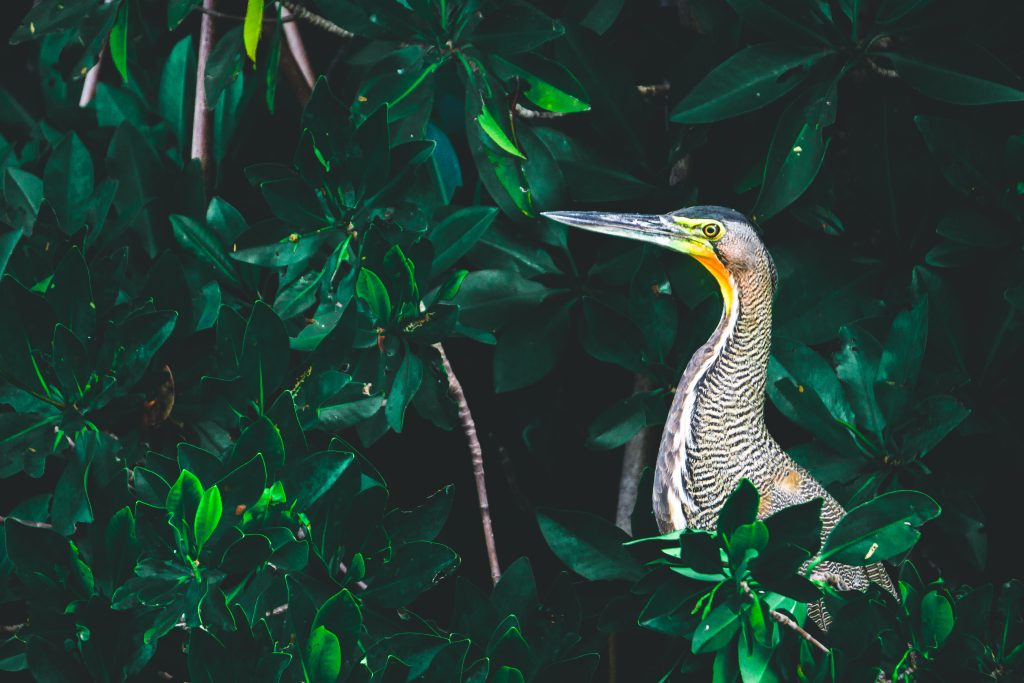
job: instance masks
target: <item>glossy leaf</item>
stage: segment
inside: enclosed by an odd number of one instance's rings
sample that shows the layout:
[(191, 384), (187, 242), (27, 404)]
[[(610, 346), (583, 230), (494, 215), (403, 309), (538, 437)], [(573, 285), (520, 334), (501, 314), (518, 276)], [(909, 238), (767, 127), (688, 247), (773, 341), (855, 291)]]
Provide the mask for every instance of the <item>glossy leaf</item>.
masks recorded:
[(628, 537), (610, 522), (589, 513), (565, 510), (544, 509), (537, 512), (537, 520), (545, 540), (555, 555), (576, 572), (589, 580), (636, 580), (641, 574), (640, 564), (620, 544)]
[(771, 103), (796, 87), (807, 77), (813, 65), (827, 56), (829, 52), (813, 46), (803, 47), (777, 43), (767, 43), (752, 46), (738, 52), (713, 70), (688, 93), (674, 108), (671, 115), (672, 120), (681, 123), (706, 123), (718, 121), (758, 109)]
[(849, 510), (832, 531), (824, 543), (819, 559), (829, 559), (839, 562), (861, 566), (888, 559), (904, 553), (914, 546), (920, 536), (917, 527), (939, 516), (940, 509), (937, 503), (925, 494), (915, 491), (892, 491)]

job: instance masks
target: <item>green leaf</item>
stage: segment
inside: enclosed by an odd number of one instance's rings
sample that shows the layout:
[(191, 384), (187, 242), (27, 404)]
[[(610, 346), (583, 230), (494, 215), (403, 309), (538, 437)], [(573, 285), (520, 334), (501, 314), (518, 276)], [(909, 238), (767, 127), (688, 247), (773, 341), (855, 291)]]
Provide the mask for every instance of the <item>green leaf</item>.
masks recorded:
[(908, 417), (898, 425), (898, 432), (895, 438), (901, 458), (907, 460), (922, 457), (932, 450), (950, 433), (955, 429), (971, 414), (971, 410), (962, 405), (956, 398), (946, 395), (930, 396), (918, 403), (911, 409)]
[(508, 325), (500, 335), (494, 358), (494, 383), (496, 393), (510, 391), (528, 386), (540, 380), (555, 368), (568, 343), (570, 326), (569, 313), (572, 301), (551, 306), (545, 304), (534, 315), (530, 315)]
[(526, 158), (509, 135), (504, 128), (485, 105), (476, 118), (477, 123), (486, 135), (500, 148), (511, 155), (522, 159)]
[(877, 381), (883, 385), (876, 389), (879, 395), (879, 401), (890, 419), (897, 417), (909, 402), (911, 394), (917, 382), (927, 343), (928, 327), (928, 299), (925, 295), (911, 310), (900, 312), (894, 319), (879, 360)]
[(715, 651), (727, 645), (735, 635), (740, 626), (739, 615), (731, 601), (716, 606), (699, 624), (693, 634), (691, 642), (691, 651), (695, 654)]
[(395, 549), (391, 559), (378, 570), (369, 589), (361, 594), (364, 599), (371, 604), (382, 608), (398, 608), (408, 604), (422, 593), (436, 584), (440, 578), (447, 575), (456, 569), (460, 561), (458, 555), (448, 547), (438, 543), (417, 541), (409, 543)]
[(514, 1), (484, 13), (484, 19), (472, 32), (469, 39), (475, 47), (485, 52), (493, 52), (503, 54), (513, 54), (530, 51), (562, 35), (564, 31), (562, 25), (526, 2)]
[(341, 649), (338, 637), (324, 626), (321, 625), (315, 628), (310, 635), (305, 650), (303, 659), (307, 676), (310, 683), (335, 683), (340, 675), (342, 663)]
[(603, 518), (582, 511), (560, 510), (547, 508), (537, 510), (537, 520), (546, 542), (556, 556), (577, 573), (590, 580), (638, 580), (643, 573), (640, 563), (621, 544), (629, 538), (623, 531)]
[(215, 485), (204, 491), (198, 505), (194, 522), (194, 529), (197, 551), (202, 549), (205, 544), (213, 534), (220, 521), (223, 511), (221, 496), (218, 486)]
[(258, 45), (262, 31), (264, 8), (264, 0), (247, 0), (247, 7), (244, 20), (243, 29), (244, 43), (246, 52), (251, 61), (255, 64), (256, 60), (256, 54)]
[(161, 75), (158, 100), (160, 114), (168, 124), (175, 137), (180, 158), (187, 159), (189, 155), (188, 145), (190, 141), (194, 103), (196, 60), (192, 45), (192, 37), (187, 35), (175, 45), (167, 59)]
[(35, 223), (44, 194), (44, 183), (36, 176), (19, 168), (7, 168), (4, 177), (4, 185), (3, 189), (7, 212), (11, 223), (16, 229), (30, 231)]
[(834, 370), (822, 356), (806, 345), (786, 339), (774, 338), (768, 372), (768, 393), (776, 407), (791, 419), (801, 424), (799, 407), (786, 402), (784, 397), (775, 389), (775, 383), (782, 379), (790, 379), (797, 388), (800, 393), (813, 392), (821, 401), (835, 419), (852, 423), (855, 419), (853, 410), (847, 400)]
[(522, 94), (531, 102), (542, 109), (554, 112), (569, 113), (588, 111), (590, 106), (586, 92), (577, 79), (563, 66), (557, 62), (532, 54), (525, 54), (508, 60), (495, 55), (493, 63), (497, 74), (504, 79), (519, 78), (528, 86)]
[(58, 324), (54, 329), (53, 347), (53, 366), (62, 394), (66, 400), (73, 402), (79, 400), (86, 392), (90, 385), (92, 370), (89, 356), (84, 346), (74, 333), (62, 324)]
[(756, 488), (748, 479), (743, 478), (726, 500), (719, 514), (717, 522), (717, 530), (720, 535), (731, 536), (740, 526), (752, 523), (756, 518), (758, 512), (760, 497)]
[(948, 599), (936, 590), (932, 590), (922, 597), (920, 607), (921, 629), (921, 639), (926, 648), (941, 646), (946, 639), (952, 632), (955, 624), (954, 619), (953, 609)]
[[(770, 660), (774, 650), (752, 635), (748, 630), (744, 629), (740, 638), (737, 639), (738, 647), (738, 661), (741, 679), (743, 683), (775, 683), (779, 680), (769, 667)], [(759, 605), (755, 604), (748, 614), (752, 615), (761, 613)]]
[(761, 189), (751, 215), (756, 220), (764, 220), (777, 214), (801, 196), (815, 179), (824, 159), (829, 143), (824, 134), (824, 129), (834, 124), (837, 104), (837, 80), (827, 79), (810, 84), (781, 114), (766, 158)]
[(728, 0), (729, 4), (752, 30), (758, 31), (775, 40), (785, 39), (786, 43), (799, 44), (818, 44), (829, 45), (823, 26), (813, 12), (812, 5), (805, 3), (783, 3), (770, 0)]
[(60, 262), (45, 291), (45, 295), (59, 321), (67, 325), (85, 343), (91, 342), (94, 338), (96, 323), (96, 306), (92, 290), (91, 275), (82, 253), (77, 246), (71, 248)]
[(168, 5), (168, 29), (173, 30), (198, 6), (202, 3), (202, 0), (169, 0)]
[(202, 262), (212, 269), (215, 274), (223, 281), (235, 287), (240, 287), (241, 283), (234, 264), (228, 256), (225, 248), (210, 229), (193, 219), (183, 215), (171, 215), (170, 220), (173, 233), (179, 244), (187, 251), (191, 252)]
[(940, 101), (963, 105), (983, 105), (1024, 101), (1024, 88), (1018, 76), (988, 52), (974, 45), (961, 43), (945, 44), (939, 49), (910, 51), (896, 50), (878, 54), (890, 60), (901, 78), (921, 93)]
[(614, 363), (636, 372), (642, 371), (644, 365), (643, 358), (644, 343), (642, 334), (633, 321), (594, 297), (586, 296), (582, 298), (583, 324), (580, 330), (580, 340), (585, 350), (593, 357), (606, 362)]
[(933, 499), (918, 491), (901, 490), (889, 492), (848, 511), (827, 538), (817, 561), (829, 560), (857, 566), (864, 566), (901, 555), (912, 548), (920, 536), (917, 527), (939, 516), (941, 509)]
[(111, 58), (123, 81), (127, 83), (128, 79), (127, 60), (128, 30), (128, 21), (130, 10), (130, 2), (122, 1), (118, 9), (117, 15), (109, 37), (109, 47)]
[(262, 301), (257, 301), (253, 308), (245, 329), (239, 371), (248, 391), (248, 396), (255, 398), (261, 413), (266, 409), (273, 393), (277, 391), (288, 376), (289, 368), (289, 338), (282, 322), (270, 307)]
[(434, 246), (435, 252), (433, 267), (434, 273), (442, 273), (455, 264), (465, 254), (469, 251), (481, 236), (485, 234), (497, 215), (497, 209), (493, 207), (476, 206), (462, 209), (451, 214), (430, 230), (429, 239)]
[(76, 134), (72, 131), (55, 148), (46, 166), (44, 177), (44, 190), (46, 199), (53, 209), (63, 231), (68, 234), (76, 232), (84, 223), (89, 203), (94, 191), (94, 174), (92, 160), (89, 152)]
[(380, 277), (368, 268), (362, 267), (359, 272), (356, 288), (356, 295), (366, 302), (375, 320), (385, 326), (391, 320), (392, 306), (387, 289)]
[(169, 523), (179, 531), (182, 539), (192, 542), (193, 524), (196, 518), (196, 514), (203, 496), (203, 488), (198, 478), (187, 470), (183, 470), (169, 491), (164, 505), (169, 516)]
[(880, 440), (887, 423), (876, 398), (875, 385), (882, 349), (877, 340), (867, 331), (855, 326), (840, 328), (840, 337), (844, 345), (834, 358), (836, 365), (836, 374), (846, 386), (852, 403), (858, 417), (858, 423), (863, 425)]
[(242, 65), (241, 52), (243, 45), (243, 27), (235, 27), (219, 37), (210, 53), (205, 72), (205, 85), (206, 105), (209, 110), (217, 107), (222, 94), (234, 83), (240, 74)]
[(530, 311), (545, 298), (556, 291), (534, 281), (525, 279), (517, 273), (503, 270), (483, 270), (468, 273), (454, 302), (460, 305), (460, 322), (467, 326), (492, 331), (518, 316)]
[(314, 504), (333, 487), (353, 461), (354, 457), (352, 453), (333, 450), (325, 450), (313, 454), (290, 465), (285, 475), (285, 486), (290, 498), (297, 501), (297, 508), (304, 511)]
[(642, 429), (659, 424), (664, 421), (665, 400), (660, 392), (644, 392), (630, 396), (615, 403), (596, 417), (588, 427), (586, 445), (591, 448), (602, 450), (616, 448), (623, 445)]
[(405, 412), (420, 386), (423, 380), (424, 370), (423, 361), (408, 347), (403, 356), (402, 361), (392, 381), (391, 387), (385, 406), (385, 415), (389, 426), (396, 432), (400, 433), (403, 427)]
[(832, 53), (813, 46), (803, 46), (780, 43), (765, 43), (743, 49), (715, 68), (694, 87), (672, 111), (671, 120), (681, 123), (711, 123), (756, 110), (780, 98), (805, 80), (812, 66)]

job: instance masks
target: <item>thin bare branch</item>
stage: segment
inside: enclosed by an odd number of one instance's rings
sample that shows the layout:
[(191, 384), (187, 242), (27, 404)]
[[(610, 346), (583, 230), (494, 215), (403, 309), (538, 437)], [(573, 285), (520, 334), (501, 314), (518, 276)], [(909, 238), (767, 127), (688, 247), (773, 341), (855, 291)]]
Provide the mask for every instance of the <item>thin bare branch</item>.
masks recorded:
[[(632, 535), (631, 517), (637, 501), (638, 485), (644, 467), (651, 461), (658, 442), (659, 431), (652, 427), (644, 427), (624, 446), (622, 469), (620, 477), (616, 516), (616, 525), (628, 534)], [(637, 375), (634, 382), (634, 394), (651, 391), (654, 387), (653, 381), (645, 375)]]
[[(198, 159), (203, 168), (208, 188), (211, 175), (210, 150), (211, 129), (210, 131), (211, 113), (207, 105), (205, 75), (207, 63), (214, 43), (214, 17), (205, 11), (201, 19), (196, 78), (196, 88), (193, 118), (191, 155), (193, 159)], [(216, 11), (216, 0), (203, 0), (203, 10)]]
[(664, 94), (670, 91), (671, 85), (667, 80), (659, 84), (637, 85), (636, 88), (641, 95), (651, 95)]
[(30, 527), (46, 529), (53, 529), (52, 525), (48, 523), (31, 520), (27, 520), (15, 517), (7, 516), (7, 517), (0, 515), (0, 524), (2, 524), (8, 519)]
[[(245, 16), (233, 14), (208, 9), (200, 6), (197, 10), (202, 13), (218, 19), (241, 22), (245, 22)], [(272, 24), (276, 23), (277, 19), (268, 17), (262, 20), (264, 24)], [(294, 17), (286, 18), (282, 17), (282, 22), (293, 22), (298, 20)]]
[[(353, 581), (354, 586), (361, 591), (364, 591), (368, 589), (368, 585), (364, 581), (360, 580)], [(344, 574), (348, 575), (348, 569), (346, 564), (339, 561), (338, 563), (340, 571)]]
[(288, 47), (299, 71), (310, 91), (314, 88), (315, 74), (305, 48), (299, 28), (293, 21), (295, 17), (287, 6), (282, 3), (282, 20), (289, 22), (284, 24), (283, 29)]
[(0, 633), (8, 633), (10, 634), (17, 633), (28, 625), (25, 623), (19, 623), (21, 624), (0, 625)]
[(294, 16), (310, 24), (335, 35), (345, 38), (354, 38), (355, 34), (339, 26), (328, 19), (312, 12), (303, 6), (287, 0), (282, 0), (281, 5), (291, 11)]
[(474, 421), (463, 389), (440, 343), (435, 343), (434, 348), (438, 351), (448, 379), (450, 393), (458, 404), (460, 421), (469, 447), (477, 491), (481, 518), (492, 583), (496, 585), (502, 575), (497, 553), (488, 500), (482, 451)]
[(560, 118), (568, 115), (568, 112), (561, 112), (543, 111), (530, 109), (517, 102), (514, 109), (518, 116), (526, 120), (547, 120)]
[[(812, 635), (804, 629), (791, 618), (785, 614), (774, 610), (768, 610), (771, 618), (778, 623), (792, 630), (809, 643), (823, 653), (829, 653), (829, 648), (819, 641)], [(752, 591), (746, 581), (741, 581), (740, 586), (748, 596), (754, 597)]]

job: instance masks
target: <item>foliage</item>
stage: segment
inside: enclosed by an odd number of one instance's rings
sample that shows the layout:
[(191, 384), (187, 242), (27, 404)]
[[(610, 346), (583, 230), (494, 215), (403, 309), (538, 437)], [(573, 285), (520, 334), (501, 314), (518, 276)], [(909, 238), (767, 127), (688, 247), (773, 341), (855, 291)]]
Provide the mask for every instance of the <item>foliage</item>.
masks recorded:
[[(310, 0), (287, 4), (355, 34), (347, 39), (299, 22), (323, 74), (295, 107), (282, 6), (260, 0), (230, 5), (204, 69), (213, 143), (206, 168), (191, 156), (199, 0), (23, 1), (7, 50), (23, 71), (0, 90), (0, 514), (0, 672), (40, 680), (492, 681), (619, 680), (812, 681), (897, 679), (1012, 680), (1024, 669), (1024, 618), (1015, 548), (1021, 382), (1024, 148), (1018, 113), (1024, 96), (1015, 32), (1022, 10), (996, 2), (738, 0), (624, 4), (621, 0)], [(822, 543), (816, 500), (758, 520), (758, 491), (742, 482), (711, 531), (655, 535), (649, 470), (642, 479), (630, 537), (606, 519), (619, 470), (602, 453), (663, 422), (676, 380), (719, 316), (717, 290), (697, 264), (637, 244), (572, 235), (538, 214), (566, 207), (658, 212), (698, 203), (734, 205), (760, 221), (780, 274), (768, 387), (772, 433), (851, 511)], [(460, 421), (438, 345), (477, 373), (464, 374), (485, 445), (504, 575), (488, 595), (469, 580), (485, 580), (468, 458), (444, 433)], [(840, 592), (807, 577), (824, 558), (859, 564), (885, 560), (895, 567), (901, 602), (880, 591)], [(824, 654), (789, 626), (821, 599), (833, 619)], [(108, 57), (94, 100), (78, 108), (81, 79), (104, 50)], [(634, 376), (652, 387), (629, 395)]]

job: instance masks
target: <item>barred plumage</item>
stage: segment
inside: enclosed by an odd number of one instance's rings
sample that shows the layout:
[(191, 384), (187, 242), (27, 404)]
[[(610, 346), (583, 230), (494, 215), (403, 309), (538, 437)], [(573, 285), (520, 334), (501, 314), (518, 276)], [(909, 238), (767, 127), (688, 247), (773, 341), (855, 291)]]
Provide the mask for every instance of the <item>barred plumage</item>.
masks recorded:
[[(749, 220), (737, 212), (723, 207), (699, 206), (660, 216), (587, 212), (560, 212), (544, 214), (567, 224), (602, 233), (642, 240), (693, 256), (713, 274), (723, 294), (723, 315), (711, 338), (693, 355), (678, 386), (662, 437), (655, 473), (653, 504), (655, 516), (662, 532), (685, 528), (713, 530), (723, 504), (742, 478), (752, 481), (762, 498), (759, 516), (764, 518), (786, 507), (821, 497), (823, 501), (821, 517), (823, 541), (844, 514), (842, 506), (804, 469), (791, 459), (768, 433), (764, 419), (765, 384), (771, 343), (772, 305), (777, 277), (774, 263)], [(865, 590), (872, 580), (896, 596), (892, 582), (881, 563), (863, 568), (824, 561), (815, 568), (814, 577), (825, 580), (840, 589)], [(809, 606), (808, 613), (821, 628), (827, 629), (830, 619), (821, 602)]]

